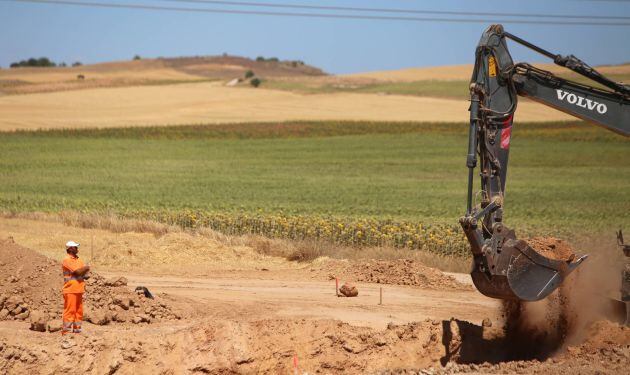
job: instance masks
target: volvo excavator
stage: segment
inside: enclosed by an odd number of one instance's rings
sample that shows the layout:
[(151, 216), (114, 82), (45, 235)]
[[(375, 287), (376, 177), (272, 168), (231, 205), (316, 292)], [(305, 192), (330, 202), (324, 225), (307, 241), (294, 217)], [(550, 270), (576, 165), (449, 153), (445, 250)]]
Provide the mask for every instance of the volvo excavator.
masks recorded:
[[(473, 258), (471, 277), (476, 288), (486, 296), (507, 300), (535, 301), (543, 299), (555, 290), (571, 272), (577, 268), (588, 256), (573, 256), (568, 259), (554, 259), (536, 252), (526, 241), (517, 239), (514, 231), (508, 228), (503, 221), (503, 213), (510, 141), (512, 135), (513, 121), (519, 96), (528, 98), (628, 137), (630, 133), (630, 86), (612, 81), (573, 55), (565, 56), (554, 54), (505, 31), (501, 25), (492, 25), (484, 32), (476, 49), (476, 58), (470, 85), (470, 121), (467, 163), (468, 171), (467, 210), (460, 223), (469, 242)], [(597, 83), (596, 87), (568, 80), (526, 63), (514, 63), (507, 46), (508, 39), (535, 51), (553, 60), (555, 64), (564, 67)], [(475, 170), (479, 163), (480, 188), (479, 203), (473, 206), (473, 190)]]

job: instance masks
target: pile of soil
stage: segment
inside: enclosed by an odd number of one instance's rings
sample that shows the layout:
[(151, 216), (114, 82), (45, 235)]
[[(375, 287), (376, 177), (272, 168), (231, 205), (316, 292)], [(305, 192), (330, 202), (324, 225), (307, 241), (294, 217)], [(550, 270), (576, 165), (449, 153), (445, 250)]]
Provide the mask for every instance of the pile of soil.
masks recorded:
[(329, 260), (324, 263), (319, 265), (315, 265), (311, 268), (312, 272), (324, 274), (329, 278), (339, 278), (343, 280), (350, 280), (356, 282), (362, 282), (384, 284), (417, 286), (422, 288), (444, 290), (472, 290), (471, 286), (460, 283), (452, 277), (444, 274), (438, 270), (428, 267), (417, 261), (406, 259), (399, 259), (397, 260), (367, 260), (355, 261)]
[[(60, 263), (16, 244), (10, 239), (0, 241), (0, 273), (2, 280), (0, 287), (0, 320), (26, 320), (32, 311), (40, 312), (50, 319), (61, 319), (63, 307), (63, 300), (61, 292), (63, 281), (62, 271)], [(108, 280), (95, 273), (91, 273), (90, 277), (86, 282), (86, 291), (84, 305), (84, 320), (101, 325), (116, 322), (150, 323), (155, 321), (179, 319), (180, 315), (169, 304), (165, 296), (156, 296), (152, 299), (128, 289), (125, 278), (116, 278)]]
[(574, 251), (568, 243), (560, 239), (552, 237), (535, 237), (525, 241), (535, 250), (535, 251), (544, 256), (556, 260), (567, 260), (574, 256)]

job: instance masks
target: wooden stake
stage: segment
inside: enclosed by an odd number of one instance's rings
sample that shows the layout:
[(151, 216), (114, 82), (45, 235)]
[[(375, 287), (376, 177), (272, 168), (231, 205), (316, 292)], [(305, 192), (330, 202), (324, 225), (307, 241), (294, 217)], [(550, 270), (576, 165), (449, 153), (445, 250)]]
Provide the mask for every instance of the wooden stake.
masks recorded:
[(298, 375), (298, 361), (297, 354), (294, 354), (293, 360), (294, 374), (294, 375)]
[(336, 291), (335, 293), (338, 298), (339, 296), (339, 283), (338, 278), (335, 278), (336, 286)]
[(382, 305), (383, 303), (383, 289), (384, 288), (380, 287), (380, 292), (379, 305)]

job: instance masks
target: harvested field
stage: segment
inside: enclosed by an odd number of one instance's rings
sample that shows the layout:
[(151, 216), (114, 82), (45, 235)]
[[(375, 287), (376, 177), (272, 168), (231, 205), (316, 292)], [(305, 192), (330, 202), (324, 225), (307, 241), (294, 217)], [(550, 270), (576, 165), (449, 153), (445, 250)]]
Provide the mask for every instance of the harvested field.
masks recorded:
[[(317, 120), (416, 121), (437, 122), (465, 122), (468, 117), (468, 102), (464, 100), (443, 99), (393, 95), (342, 93), (306, 95), (282, 91), (247, 88), (228, 88), (217, 82), (202, 82), (171, 85), (97, 89), (0, 97), (0, 111), (4, 114), (0, 120), (0, 131), (27, 129), (81, 128), (196, 124), (231, 123), (258, 121)], [(519, 105), (518, 120), (523, 121), (543, 122), (570, 120), (569, 116), (532, 102), (524, 102)]]

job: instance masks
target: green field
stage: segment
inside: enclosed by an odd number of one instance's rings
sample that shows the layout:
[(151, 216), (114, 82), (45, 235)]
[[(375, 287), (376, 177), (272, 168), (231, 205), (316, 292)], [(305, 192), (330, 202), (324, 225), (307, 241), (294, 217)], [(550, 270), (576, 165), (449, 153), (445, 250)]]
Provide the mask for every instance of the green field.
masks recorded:
[(308, 81), (286, 81), (271, 80), (264, 81), (262, 87), (266, 88), (291, 91), (310, 94), (332, 93), (339, 92), (370, 93), (378, 93), (394, 95), (405, 95), (427, 97), (466, 99), (469, 97), (469, 82), (462, 80), (449, 81), (427, 80), (408, 82), (382, 82), (362, 84), (347, 84), (315, 83)]
[[(447, 225), (457, 229), (457, 219), (465, 211), (467, 124), (449, 124), (341, 122), (305, 122), (299, 123), (223, 125), (91, 130), (68, 130), (0, 133), (0, 209), (6, 211), (46, 211), (73, 210), (107, 212), (155, 218), (196, 216), (210, 222), (213, 216), (238, 217), (334, 218), (338, 220)], [(522, 232), (565, 233), (572, 231), (600, 232), (630, 226), (630, 144), (625, 138), (592, 126), (577, 122), (568, 124), (517, 124), (514, 132), (507, 185), (505, 221)]]
[[(298, 80), (287, 81), (270, 79), (263, 81), (262, 87), (272, 89), (291, 91), (309, 94), (316, 94), (342, 92), (369, 93), (377, 93), (393, 95), (408, 95), (412, 96), (463, 99), (469, 99), (469, 80), (425, 80), (406, 82), (374, 82), (368, 83), (349, 81), (338, 83), (332, 83), (324, 81)], [(587, 77), (568, 71), (559, 76), (581, 83), (600, 88), (605, 88)], [(630, 74), (611, 74), (607, 77), (616, 82), (630, 82)]]

